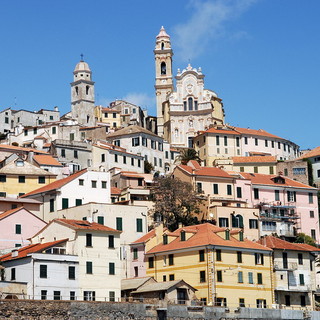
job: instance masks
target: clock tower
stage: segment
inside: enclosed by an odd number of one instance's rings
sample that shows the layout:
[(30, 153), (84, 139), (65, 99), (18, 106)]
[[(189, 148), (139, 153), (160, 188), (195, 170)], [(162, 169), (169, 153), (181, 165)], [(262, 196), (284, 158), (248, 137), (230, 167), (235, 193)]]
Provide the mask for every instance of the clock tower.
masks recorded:
[(157, 118), (158, 135), (163, 137), (164, 133), (164, 119), (165, 115), (164, 104), (168, 99), (169, 95), (173, 92), (172, 62), (173, 51), (171, 47), (170, 36), (166, 32), (163, 26), (162, 26), (159, 33), (156, 38), (156, 46), (154, 51), (155, 59), (155, 68), (156, 72), (155, 87), (156, 96)]

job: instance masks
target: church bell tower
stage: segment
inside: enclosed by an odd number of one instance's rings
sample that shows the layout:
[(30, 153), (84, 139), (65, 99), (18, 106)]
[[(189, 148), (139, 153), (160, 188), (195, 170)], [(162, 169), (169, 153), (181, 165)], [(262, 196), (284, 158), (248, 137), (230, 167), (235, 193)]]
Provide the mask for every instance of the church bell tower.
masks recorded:
[(90, 69), (88, 64), (84, 61), (81, 55), (81, 60), (76, 66), (73, 73), (74, 77), (73, 81), (71, 84), (71, 108), (72, 118), (78, 120), (78, 123), (85, 126), (95, 126), (96, 122), (94, 108), (95, 110), (94, 89), (94, 83), (92, 80), (92, 73)]
[(156, 97), (157, 117), (158, 135), (163, 137), (164, 133), (164, 109), (163, 103), (168, 100), (168, 96), (173, 92), (172, 62), (173, 51), (171, 47), (170, 36), (166, 32), (163, 26), (162, 26), (159, 33), (156, 38), (156, 46), (154, 51), (155, 59), (155, 68), (156, 72), (155, 87)]

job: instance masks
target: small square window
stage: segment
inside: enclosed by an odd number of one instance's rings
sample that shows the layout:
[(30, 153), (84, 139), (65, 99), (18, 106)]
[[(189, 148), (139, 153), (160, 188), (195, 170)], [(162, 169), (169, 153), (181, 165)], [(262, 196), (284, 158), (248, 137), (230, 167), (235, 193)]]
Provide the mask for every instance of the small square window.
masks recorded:
[(83, 186), (84, 184), (84, 179), (80, 179), (78, 180), (79, 182), (79, 186)]
[(97, 181), (93, 180), (91, 181), (92, 187), (93, 188), (97, 188)]
[(25, 183), (25, 176), (19, 176), (18, 179), (19, 183)]
[(45, 184), (46, 180), (45, 182), (45, 176), (39, 176), (38, 179), (38, 183), (41, 184)]

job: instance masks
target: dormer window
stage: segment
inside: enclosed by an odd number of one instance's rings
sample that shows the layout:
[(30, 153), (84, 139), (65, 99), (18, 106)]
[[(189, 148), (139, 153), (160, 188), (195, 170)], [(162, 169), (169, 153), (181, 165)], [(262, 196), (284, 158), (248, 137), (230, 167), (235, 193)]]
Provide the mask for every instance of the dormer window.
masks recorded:
[(168, 244), (168, 236), (169, 235), (165, 234), (163, 236), (163, 243), (164, 245)]
[(275, 182), (273, 183), (281, 184), (285, 184), (285, 179), (283, 177), (279, 176), (276, 177), (275, 176), (272, 180)]
[(244, 241), (244, 238), (243, 231), (240, 231), (239, 234), (239, 241)]
[(185, 231), (181, 231), (180, 236), (181, 241), (186, 241), (186, 232)]
[(16, 166), (19, 167), (23, 167), (24, 165), (24, 161), (22, 160), (17, 160), (16, 162)]
[(230, 230), (228, 229), (226, 230), (225, 231), (225, 240), (230, 240)]

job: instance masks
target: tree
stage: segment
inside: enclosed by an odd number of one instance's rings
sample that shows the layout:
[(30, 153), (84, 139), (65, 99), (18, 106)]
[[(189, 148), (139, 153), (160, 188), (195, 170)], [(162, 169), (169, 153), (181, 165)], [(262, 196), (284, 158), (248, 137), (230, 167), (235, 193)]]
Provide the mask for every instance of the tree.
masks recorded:
[(167, 228), (172, 231), (178, 228), (180, 222), (184, 225), (191, 225), (199, 223), (198, 219), (196, 216), (200, 211), (201, 198), (194, 192), (192, 184), (184, 182), (179, 179), (174, 179), (171, 177), (166, 177), (164, 178), (159, 178), (156, 182), (155, 186), (151, 189), (151, 198), (155, 203), (153, 211), (155, 221), (162, 220)]
[(295, 243), (304, 243), (312, 246), (316, 246), (315, 240), (311, 237), (307, 235), (304, 233), (299, 233), (296, 238)]
[(302, 159), (307, 162), (308, 179), (308, 182), (310, 186), (313, 186), (314, 184), (313, 171), (312, 164), (310, 160), (311, 159)]
[(185, 165), (189, 162), (187, 161), (193, 160), (198, 161), (196, 162), (201, 163), (201, 159), (199, 158), (198, 154), (195, 149), (189, 148), (187, 149), (183, 149), (180, 151), (180, 155), (176, 158), (176, 161), (180, 161), (181, 163), (181, 164)]
[(154, 169), (154, 168), (151, 163), (146, 160), (144, 162), (144, 172), (147, 173), (151, 173)]

